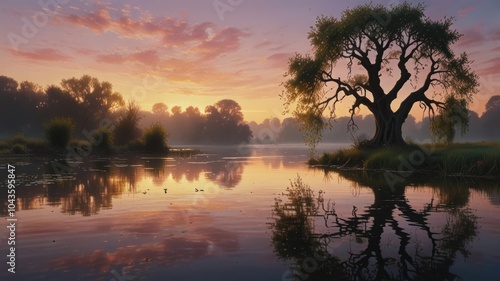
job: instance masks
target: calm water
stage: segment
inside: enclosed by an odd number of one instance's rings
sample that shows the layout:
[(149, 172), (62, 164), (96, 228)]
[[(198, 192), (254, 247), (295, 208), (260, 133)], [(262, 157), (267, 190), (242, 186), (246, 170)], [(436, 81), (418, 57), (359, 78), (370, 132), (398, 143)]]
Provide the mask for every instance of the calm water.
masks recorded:
[[(150, 158), (146, 157), (112, 158), (88, 157), (69, 174), (55, 175), (51, 167), (51, 159), (24, 159), (15, 161), (17, 179), (22, 182), (17, 186), (16, 274), (7, 273), (7, 231), (2, 226), (0, 250), (2, 258), (0, 280), (308, 280), (500, 280), (500, 189), (498, 183), (479, 183), (449, 180), (445, 183), (428, 179), (406, 186), (388, 188), (381, 175), (344, 174), (328, 173), (306, 167), (307, 147), (262, 145), (243, 149), (223, 149), (219, 147), (203, 147), (204, 154), (188, 158)], [(3, 206), (0, 215), (7, 219), (6, 187), (3, 181), (1, 199)], [(1, 164), (0, 174), (7, 175), (6, 166)], [(336, 148), (324, 146), (318, 150)]]

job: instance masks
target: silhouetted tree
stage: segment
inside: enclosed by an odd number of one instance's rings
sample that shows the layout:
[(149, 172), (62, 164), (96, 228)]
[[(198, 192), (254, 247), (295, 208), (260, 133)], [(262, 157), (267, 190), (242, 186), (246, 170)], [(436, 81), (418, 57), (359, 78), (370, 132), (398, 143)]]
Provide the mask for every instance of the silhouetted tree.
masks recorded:
[(0, 111), (4, 117), (0, 122), (0, 128), (2, 128), (0, 135), (7, 134), (20, 133), (30, 135), (41, 134), (42, 132), (41, 124), (40, 120), (43, 120), (43, 108), (46, 98), (42, 89), (39, 85), (26, 81), (21, 82), (20, 84), (12, 78), (4, 76), (0, 76)]
[(460, 126), (462, 136), (468, 130), (469, 122), (469, 118), (467, 106), (468, 101), (464, 99), (459, 100), (451, 96), (447, 98), (446, 103), (447, 106), (443, 108), (439, 108), (440, 114), (431, 120), (430, 128), (431, 132), (431, 139), (435, 142), (443, 142), (447, 144), (452, 143), (455, 138), (456, 132), (456, 127)]
[(140, 119), (140, 107), (136, 102), (130, 101), (125, 111), (121, 113), (116, 124), (114, 131), (114, 135), (115, 143), (119, 145), (123, 145), (128, 144), (133, 141), (139, 138), (141, 133), (138, 127), (138, 123)]
[(482, 126), (485, 137), (491, 140), (500, 140), (500, 133), (498, 129), (497, 130), (498, 123), (500, 119), (500, 95), (496, 95), (491, 97), (488, 101), (486, 105), (486, 110), (481, 117)]
[[(469, 244), (477, 234), (477, 218), (465, 207), (453, 205), (455, 201), (434, 203), (432, 198), (421, 210), (414, 209), (404, 195), (405, 187), (399, 186), (392, 190), (387, 187), (384, 179), (375, 179), (371, 175), (362, 180), (362, 184), (374, 182), (374, 186), (369, 186), (374, 195), (373, 203), (363, 208), (353, 207), (351, 215), (342, 216), (337, 213), (334, 204), (324, 198), (324, 193), (320, 191), (318, 195), (298, 178), (288, 187), (284, 197), (276, 198), (273, 214), (272, 233), (272, 243), (276, 254), (281, 258), (294, 261), (292, 268), (288, 273), (288, 280), (443, 280), (454, 280), (457, 276), (449, 271), (459, 253), (467, 258)], [(393, 258), (394, 252), (385, 248), (383, 237), (393, 234), (396, 238), (397, 255)], [(331, 246), (347, 236), (352, 237), (357, 243), (348, 248)], [(443, 220), (429, 220), (433, 213), (446, 213), (446, 220), (440, 225), (433, 225)], [(425, 234), (421, 236), (414, 234), (418, 230)], [(448, 189), (440, 188), (444, 196)], [(356, 180), (350, 175), (349, 179)]]
[(63, 79), (61, 83), (62, 89), (70, 95), (81, 107), (80, 111), (81, 115), (80, 122), (81, 126), (87, 127), (91, 124), (98, 124), (101, 118), (109, 117), (112, 111), (116, 110), (125, 104), (121, 94), (113, 91), (111, 82), (101, 82), (96, 78), (86, 75), (85, 75), (80, 78)]
[[(313, 56), (296, 54), (290, 61), (287, 74), (289, 78), (284, 84), (285, 89), (282, 95), (287, 109), (296, 103), (294, 114), (308, 131), (313, 144), (319, 140), (319, 134), (325, 125), (323, 113), (329, 109), (330, 116), (335, 117), (337, 103), (348, 97), (353, 100), (350, 110), (352, 118), (361, 106), (366, 107), (375, 117), (376, 130), (372, 139), (365, 144), (373, 146), (396, 145), (406, 144), (402, 136), (402, 126), (414, 104), (418, 104), (429, 111), (429, 115), (433, 116), (435, 108), (448, 108), (446, 101), (455, 100), (466, 107), (477, 90), (478, 83), (476, 74), (470, 69), (470, 62), (466, 54), (455, 55), (450, 47), (462, 36), (456, 31), (451, 29), (453, 20), (449, 18), (439, 21), (432, 20), (424, 15), (425, 7), (421, 4), (415, 6), (405, 3), (387, 8), (381, 5), (367, 4), (345, 11), (340, 19), (325, 16), (319, 17), (309, 36), (314, 52)], [(392, 87), (382, 86), (382, 76), (392, 76), (394, 69), (399, 71), (396, 81)], [(431, 87), (441, 89), (446, 93), (444, 102), (427, 93)], [(342, 72), (337, 72), (338, 66), (346, 61), (348, 71), (346, 77), (341, 78)], [(359, 64), (365, 74), (352, 74)], [(396, 108), (394, 101), (402, 98), (402, 102)], [(413, 89), (408, 89), (408, 84), (417, 85), (421, 84)], [(355, 124), (352, 119), (349, 125)]]
[(208, 142), (217, 143), (230, 143), (234, 144), (244, 142), (248, 142), (252, 136), (249, 125), (245, 124), (241, 108), (238, 103), (233, 100), (226, 99), (218, 102), (212, 106), (207, 106), (205, 110), (206, 117), (206, 121), (204, 135)]
[(156, 103), (152, 106), (152, 110), (153, 114), (164, 116), (167, 116), (168, 114), (168, 106), (166, 104), (162, 103)]

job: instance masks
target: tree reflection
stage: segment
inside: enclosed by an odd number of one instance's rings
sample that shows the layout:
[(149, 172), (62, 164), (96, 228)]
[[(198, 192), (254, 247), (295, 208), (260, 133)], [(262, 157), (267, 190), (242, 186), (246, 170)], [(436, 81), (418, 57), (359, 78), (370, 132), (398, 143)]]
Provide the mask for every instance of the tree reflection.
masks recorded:
[[(283, 198), (277, 198), (273, 211), (272, 242), (275, 252), (280, 258), (293, 261), (292, 269), (283, 276), (291, 280), (339, 280), (454, 280), (457, 276), (449, 271), (458, 253), (468, 257), (468, 246), (477, 233), (477, 219), (468, 208), (464, 207), (463, 197), (445, 193), (454, 189), (441, 188), (441, 197), (446, 199), (446, 204), (436, 203), (431, 199), (422, 210), (416, 210), (409, 203), (405, 196), (405, 186), (398, 186), (393, 189), (381, 186), (383, 182), (378, 176), (362, 177), (352, 174), (341, 175), (368, 187), (373, 191), (374, 199), (372, 204), (362, 209), (354, 206), (350, 217), (343, 217), (337, 214), (334, 204), (325, 200), (323, 191), (317, 194), (299, 178), (292, 182)], [(394, 248), (386, 244), (386, 239), (398, 243)], [(457, 198), (457, 203), (452, 202), (453, 198)], [(356, 244), (349, 243), (352, 239)]]
[[(196, 158), (169, 158), (141, 157), (125, 159), (117, 158), (106, 158), (88, 159), (74, 168), (70, 173), (62, 174), (55, 174), (50, 162), (35, 164), (25, 167), (16, 179), (17, 184), (16, 194), (18, 210), (27, 210), (40, 208), (44, 205), (61, 206), (61, 212), (73, 215), (78, 214), (86, 216), (97, 214), (103, 209), (113, 208), (112, 199), (126, 192), (137, 193), (141, 191), (136, 188), (139, 182), (147, 178), (152, 180), (154, 187), (164, 187), (168, 178), (178, 183), (184, 180), (189, 182), (198, 181), (202, 178), (214, 183), (221, 188), (234, 188), (239, 184), (242, 178), (244, 162), (230, 161), (220, 161), (220, 157), (203, 162)], [(7, 196), (0, 196), (0, 212), (0, 216), (7, 216)], [(61, 165), (68, 165), (63, 160), (54, 160), (59, 161)]]

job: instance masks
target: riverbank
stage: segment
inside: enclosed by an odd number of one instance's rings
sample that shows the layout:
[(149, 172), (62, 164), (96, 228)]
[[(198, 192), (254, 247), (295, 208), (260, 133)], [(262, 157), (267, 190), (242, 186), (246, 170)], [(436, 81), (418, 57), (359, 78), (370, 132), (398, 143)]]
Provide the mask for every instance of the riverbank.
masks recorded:
[(309, 165), (333, 170), (344, 169), (385, 170), (400, 172), (400, 173), (417, 172), (436, 174), (443, 176), (474, 177), (493, 178), (500, 178), (500, 142), (479, 142), (475, 143), (460, 143), (448, 145), (434, 144), (424, 144), (420, 145), (412, 144), (402, 147), (374, 148), (354, 147), (338, 150), (332, 153), (325, 153), (318, 157), (309, 160)]
[(128, 145), (119, 146), (105, 145), (94, 145), (86, 140), (71, 140), (69, 144), (66, 148), (56, 148), (50, 145), (48, 141), (42, 138), (30, 138), (20, 135), (16, 135), (0, 141), (0, 157), (12, 157), (35, 156), (48, 157), (46, 156), (61, 157), (69, 154), (83, 157), (91, 154), (96, 155), (105, 155), (103, 156), (130, 154), (147, 155), (153, 154), (157, 156), (186, 157), (201, 153), (199, 149), (195, 148), (166, 146), (162, 149), (152, 149), (140, 141), (135, 142)]

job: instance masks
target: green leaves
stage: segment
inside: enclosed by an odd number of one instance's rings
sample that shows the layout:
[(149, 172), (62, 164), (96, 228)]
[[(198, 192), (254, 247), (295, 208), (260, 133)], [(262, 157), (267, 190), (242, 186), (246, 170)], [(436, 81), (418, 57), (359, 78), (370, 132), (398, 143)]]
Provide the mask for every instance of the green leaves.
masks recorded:
[[(453, 139), (455, 132), (438, 129), (465, 123), (464, 118), (453, 121), (449, 114), (465, 110), (472, 97), (477, 91), (478, 77), (470, 67), (471, 62), (465, 53), (457, 56), (452, 51), (451, 47), (461, 36), (457, 31), (452, 29), (453, 19), (433, 20), (424, 15), (426, 6), (422, 4), (415, 5), (405, 2), (399, 5), (389, 6), (367, 4), (346, 10), (339, 19), (326, 16), (319, 17), (307, 36), (313, 48), (313, 54), (297, 54), (290, 59), (282, 96), (286, 110), (295, 104), (294, 114), (315, 144), (321, 136), (321, 131), (325, 126), (323, 119), (324, 111), (331, 108), (330, 116), (335, 116), (335, 105), (347, 96), (355, 98), (350, 109), (366, 106), (376, 117), (377, 122), (387, 122), (393, 119), (405, 119), (414, 104), (420, 102), (431, 112), (444, 105), (450, 112), (442, 112), (442, 117), (437, 117), (434, 123), (436, 133), (440, 131), (442, 139)], [(428, 96), (427, 91), (433, 87), (444, 96), (448, 95), (450, 99), (445, 103)], [(395, 69), (399, 69), (399, 75), (392, 87), (383, 81), (384, 74), (397, 75)], [(406, 94), (399, 107), (391, 104), (401, 96), (399, 92)], [(383, 132), (388, 135), (401, 134), (401, 128), (393, 128), (394, 132)], [(401, 91), (409, 86), (414, 86), (414, 91)], [(389, 141), (385, 140), (375, 142), (384, 144)], [(377, 128), (382, 128), (384, 124), (377, 124)], [(338, 68), (347, 69), (347, 73)]]
[(440, 142), (448, 144), (452, 143), (456, 134), (456, 128), (460, 126), (461, 134), (465, 134), (468, 129), (469, 124), (468, 103), (466, 99), (458, 99), (453, 95), (449, 95), (446, 99), (444, 108), (440, 108), (440, 114), (432, 119), (430, 124), (431, 138), (433, 142)]

